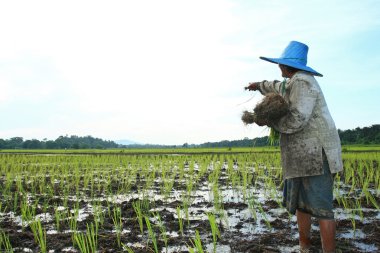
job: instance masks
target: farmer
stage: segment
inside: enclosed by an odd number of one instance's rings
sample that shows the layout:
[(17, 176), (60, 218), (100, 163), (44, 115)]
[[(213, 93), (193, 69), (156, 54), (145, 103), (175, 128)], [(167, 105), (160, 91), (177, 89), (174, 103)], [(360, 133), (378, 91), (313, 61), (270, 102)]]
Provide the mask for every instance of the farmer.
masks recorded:
[[(249, 83), (247, 89), (261, 92), (262, 94), (275, 93), (282, 95), (289, 105), (289, 112), (275, 123), (269, 125), (280, 133), (281, 158), (284, 180), (284, 205), (290, 213), (296, 214), (299, 233), (300, 252), (309, 252), (311, 245), (310, 235), (311, 223), (311, 217), (318, 218), (323, 252), (335, 252), (335, 235), (336, 227), (333, 210), (333, 175), (343, 169), (341, 154), (341, 148), (339, 136), (320, 87), (314, 76), (323, 76), (321, 74), (306, 65), (307, 61), (308, 45), (295, 41), (291, 41), (282, 54), (280, 58), (259, 57), (263, 60), (278, 64), (282, 75), (286, 79), (282, 82), (278, 81), (265, 81)], [(268, 125), (266, 121), (256, 123), (259, 125)]]

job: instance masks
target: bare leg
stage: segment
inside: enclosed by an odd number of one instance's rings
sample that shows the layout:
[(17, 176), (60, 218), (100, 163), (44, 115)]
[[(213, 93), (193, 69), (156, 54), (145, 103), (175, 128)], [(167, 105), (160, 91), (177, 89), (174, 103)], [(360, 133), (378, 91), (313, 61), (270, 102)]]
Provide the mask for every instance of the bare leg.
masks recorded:
[(302, 253), (302, 250), (306, 250), (310, 248), (311, 244), (310, 238), (311, 220), (311, 215), (298, 210), (296, 212), (298, 226), (299, 234), (299, 243), (301, 251)]
[(324, 219), (320, 220), (319, 219), (319, 224), (321, 237), (323, 252), (326, 253), (331, 253), (335, 252), (335, 243), (336, 225), (335, 220), (331, 220)]

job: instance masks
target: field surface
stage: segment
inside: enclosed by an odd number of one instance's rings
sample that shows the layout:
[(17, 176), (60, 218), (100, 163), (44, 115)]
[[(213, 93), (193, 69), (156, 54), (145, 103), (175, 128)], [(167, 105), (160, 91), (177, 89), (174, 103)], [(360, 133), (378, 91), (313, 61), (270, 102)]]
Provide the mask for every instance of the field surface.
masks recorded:
[[(70, 150), (52, 151), (41, 150), (26, 154), (23, 150), (0, 151), (0, 251), (13, 252), (203, 252), (233, 253), (254, 252), (298, 252), (298, 243), (296, 219), (282, 207), (282, 174), (278, 147), (254, 149), (179, 149), (147, 150)], [(378, 147), (346, 147), (343, 157), (344, 161), (344, 172), (335, 176), (334, 201), (337, 224), (337, 248), (342, 252), (378, 252), (380, 248), (380, 172), (379, 168), (380, 154)], [(313, 252), (318, 252), (321, 246), (318, 225), (314, 219), (312, 229)]]

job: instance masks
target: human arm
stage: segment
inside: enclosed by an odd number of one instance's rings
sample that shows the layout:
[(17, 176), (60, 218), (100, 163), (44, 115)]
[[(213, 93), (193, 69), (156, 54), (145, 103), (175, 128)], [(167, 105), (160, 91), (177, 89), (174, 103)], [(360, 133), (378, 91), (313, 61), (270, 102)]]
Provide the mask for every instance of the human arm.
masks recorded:
[(264, 80), (260, 82), (252, 82), (244, 89), (249, 90), (257, 91), (257, 90), (261, 92), (261, 94), (265, 95), (268, 93), (281, 93), (282, 82), (278, 81), (279, 80), (269, 81)]

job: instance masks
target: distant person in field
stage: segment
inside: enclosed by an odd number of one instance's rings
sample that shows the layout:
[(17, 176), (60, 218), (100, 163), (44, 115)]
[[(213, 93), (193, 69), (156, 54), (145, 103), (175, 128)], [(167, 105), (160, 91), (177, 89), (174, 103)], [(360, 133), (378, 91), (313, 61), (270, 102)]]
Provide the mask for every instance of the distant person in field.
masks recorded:
[(322, 76), (322, 74), (307, 66), (308, 45), (295, 41), (291, 41), (282, 54), (280, 58), (259, 57), (263, 60), (278, 64), (282, 75), (286, 79), (282, 82), (278, 81), (270, 81), (252, 82), (246, 87), (248, 90), (259, 91), (264, 95), (271, 93), (281, 94), (289, 106), (289, 112), (275, 123), (261, 122), (255, 122), (259, 125), (268, 125), (280, 133), (281, 158), (284, 181), (284, 204), (289, 212), (297, 216), (299, 235), (300, 252), (309, 252), (311, 245), (310, 235), (311, 223), (311, 217), (318, 218), (323, 252), (335, 252), (335, 239), (336, 227), (333, 210), (333, 175), (343, 169), (341, 154), (341, 146), (339, 136), (320, 87), (314, 76)]

